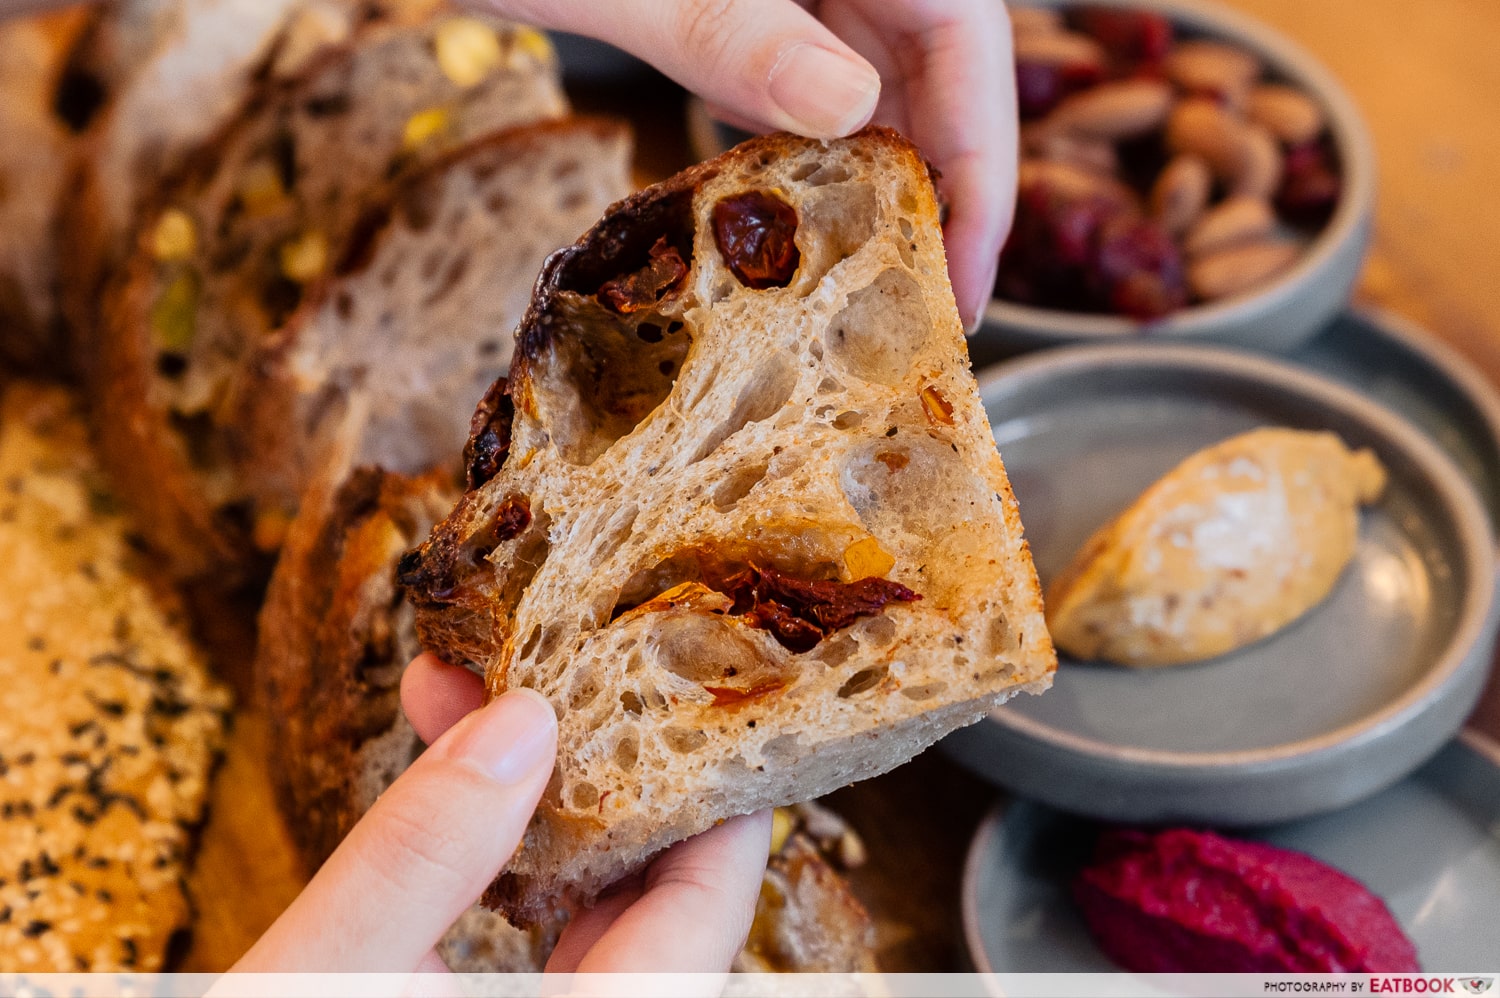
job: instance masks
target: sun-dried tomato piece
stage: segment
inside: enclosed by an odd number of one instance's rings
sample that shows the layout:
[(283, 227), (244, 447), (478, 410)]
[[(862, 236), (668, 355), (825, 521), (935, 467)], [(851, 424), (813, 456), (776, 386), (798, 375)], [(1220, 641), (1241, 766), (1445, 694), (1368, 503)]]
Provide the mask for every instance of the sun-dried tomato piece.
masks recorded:
[(618, 313), (627, 314), (651, 308), (677, 292), (688, 274), (688, 266), (677, 249), (663, 237), (658, 238), (649, 251), (647, 263), (635, 272), (615, 278), (605, 283), (598, 292), (599, 300)]
[(724, 198), (715, 205), (713, 219), (718, 248), (734, 274), (745, 286), (758, 290), (788, 286), (800, 264), (800, 252), (793, 241), (799, 224), (795, 209), (769, 191), (751, 191)]
[(735, 706), (785, 688), (786, 684), (782, 682), (770, 682), (757, 685), (748, 689), (716, 686), (705, 686), (704, 690), (713, 696), (713, 706), (718, 707)]
[(752, 626), (769, 631), (782, 645), (795, 652), (807, 652), (827, 635), (851, 625), (861, 618), (878, 614), (891, 602), (910, 602), (922, 599), (921, 595), (898, 583), (880, 578), (870, 578), (848, 583), (831, 580), (801, 580), (774, 570), (753, 566), (711, 585), (735, 600), (731, 615), (745, 617)]
[(499, 377), (489, 389), (477, 408), (470, 425), (470, 436), (465, 448), (464, 457), (468, 487), (472, 489), (480, 487), (492, 479), (499, 471), (509, 451), (514, 413), (514, 406), (507, 379)]

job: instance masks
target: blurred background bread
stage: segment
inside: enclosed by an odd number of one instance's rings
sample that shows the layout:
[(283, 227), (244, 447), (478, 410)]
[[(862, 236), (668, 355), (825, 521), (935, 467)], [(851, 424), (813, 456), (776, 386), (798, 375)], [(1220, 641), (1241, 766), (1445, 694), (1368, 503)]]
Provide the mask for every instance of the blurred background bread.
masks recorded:
[(212, 764), (221, 746), (229, 701), (190, 642), (180, 605), (149, 572), (129, 527), (91, 455), (77, 399), (56, 387), (20, 382), (4, 387), (0, 418), (0, 599), (0, 870), (0, 968), (9, 973), (162, 969), (175, 939), (189, 928), (192, 909), (183, 882), (204, 808)]

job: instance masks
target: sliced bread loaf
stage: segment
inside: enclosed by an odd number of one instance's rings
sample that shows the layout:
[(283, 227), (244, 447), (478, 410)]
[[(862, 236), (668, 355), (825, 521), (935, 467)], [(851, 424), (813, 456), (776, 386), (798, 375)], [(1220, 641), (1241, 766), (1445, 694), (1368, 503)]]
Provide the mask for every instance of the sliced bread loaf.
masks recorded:
[(146, 574), (129, 530), (89, 453), (85, 423), (73, 399), (59, 389), (19, 383), (6, 386), (0, 408), (0, 650), (0, 968), (4, 973), (160, 970), (174, 936), (189, 927), (190, 905), (183, 886), (195, 826), (202, 817), (210, 769), (223, 737), (228, 701), (185, 636), (182, 611)]
[[(621, 127), (596, 121), (571, 121), (517, 129), (450, 150), (375, 197), (376, 178), (362, 178), (326, 147), (288, 185), (271, 178), (273, 191), (304, 193), (242, 238), (223, 239), (200, 201), (173, 198), (146, 228), (126, 278), (109, 298), (97, 382), (102, 407), (101, 431), (128, 499), (145, 511), (151, 537), (180, 576), (253, 574), (257, 555), (275, 551), (309, 477), (331, 465), (377, 464), (414, 472), (458, 451), (467, 432), (467, 416), (443, 399), (475, 396), (508, 365), (509, 329), (546, 254), (576, 235), (608, 202), (628, 189), (629, 138)], [(242, 189), (270, 176), (252, 163), (237, 176)], [(185, 235), (193, 253), (175, 253), (172, 239)]]
[(893, 767), (1017, 692), (1047, 688), (1056, 663), (1014, 497), (978, 399), (947, 274), (934, 188), (921, 154), (892, 131), (874, 128), (830, 144), (781, 135), (759, 138), (614, 206), (591, 232), (549, 261), (519, 334), (510, 388), (498, 383), (479, 406), (467, 456), (470, 491), (401, 570), (425, 646), (447, 659), (483, 668), (491, 695), (525, 685), (552, 699), (561, 725), (559, 766), (520, 851), (486, 898), (515, 919), (530, 920), (565, 898), (585, 901), (668, 845), (732, 815), (810, 798)]

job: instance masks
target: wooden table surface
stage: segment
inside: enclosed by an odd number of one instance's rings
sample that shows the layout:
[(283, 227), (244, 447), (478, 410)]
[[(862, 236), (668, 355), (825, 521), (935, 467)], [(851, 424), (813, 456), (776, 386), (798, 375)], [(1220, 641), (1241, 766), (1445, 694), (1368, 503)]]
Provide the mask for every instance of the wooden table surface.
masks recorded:
[[(1344, 83), (1366, 115), (1380, 160), (1380, 192), (1373, 250), (1358, 297), (1414, 319), (1450, 343), (1500, 385), (1500, 255), (1493, 247), (1500, 227), (1500, 125), (1490, 106), (1500, 91), (1500, 62), (1493, 53), (1500, 31), (1500, 2), (1486, 0), (1234, 0), (1234, 5), (1280, 28), (1324, 61)], [(957, 905), (961, 863), (972, 831), (996, 793), (931, 752), (905, 768), (836, 794), (833, 802), (864, 833), (872, 861), (856, 878), (856, 888), (880, 918), (886, 965), (889, 970), (955, 970), (965, 968)], [(228, 967), (296, 893), (299, 883), (285, 831), (277, 820), (261, 759), (266, 735), (263, 720), (247, 711), (240, 716), (217, 787), (193, 885), (199, 900), (198, 930), (185, 970), (216, 970)], [(665, 132), (681, 96), (661, 87), (649, 97), (674, 111), (655, 114), (643, 172), (669, 171), (685, 153), (681, 137)], [(1500, 737), (1500, 683), (1493, 678), (1472, 723)]]

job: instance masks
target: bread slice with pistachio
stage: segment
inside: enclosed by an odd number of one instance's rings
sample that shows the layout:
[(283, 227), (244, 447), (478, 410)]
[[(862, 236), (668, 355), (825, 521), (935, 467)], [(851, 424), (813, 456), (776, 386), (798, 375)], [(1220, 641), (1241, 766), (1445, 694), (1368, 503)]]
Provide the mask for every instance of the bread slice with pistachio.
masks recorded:
[(512, 321), (545, 254), (578, 233), (605, 203), (628, 189), (628, 137), (618, 126), (592, 121), (513, 129), (450, 148), (482, 125), (553, 117), (561, 107), (548, 52), (517, 39), (541, 37), (512, 30), (503, 47), (494, 29), (464, 18), (465, 30), (482, 31), (517, 68), (488, 66), (490, 76), (460, 91), (430, 53), (441, 24), (331, 61), (239, 125), (204, 174), (172, 187), (145, 220), (129, 267), (107, 297), (93, 380), (102, 403), (100, 433), (127, 495), (179, 577), (256, 575), (257, 556), (274, 552), (312, 470), (362, 461), (415, 471), (461, 447), (467, 419), (434, 401), (447, 395), (471, 396), (506, 366), (508, 340), (494, 323)]
[(564, 899), (586, 901), (668, 845), (732, 815), (810, 798), (891, 768), (1020, 691), (1045, 690), (1056, 665), (1016, 504), (978, 397), (947, 273), (932, 178), (919, 152), (893, 131), (874, 129), (829, 144), (779, 135), (756, 139), (614, 206), (578, 243), (550, 259), (519, 332), (511, 385), (497, 384), (479, 406), (467, 454), (468, 490), (453, 512), (401, 566), (424, 646), (449, 660), (483, 668), (491, 696), (524, 685), (548, 696), (561, 718), (559, 766), (519, 851), (486, 900), (521, 921)]
[(196, 826), (203, 816), (211, 767), (222, 742), (229, 700), (187, 638), (183, 609), (158, 586), (88, 449), (87, 429), (76, 400), (61, 389), (22, 382), (7, 385), (0, 396), (0, 691), (0, 962), (6, 973), (162, 970), (174, 937), (190, 928), (191, 905), (183, 884)]
[[(273, 725), (269, 771), (276, 781), (280, 807), (309, 874), (321, 865), (373, 803), (423, 749), (398, 703), (401, 674), (419, 650), (412, 611), (395, 585), (398, 559), (450, 510), (460, 491), (456, 476), (441, 471), (410, 477), (361, 468), (335, 489), (313, 488), (295, 519), (270, 584), (261, 619), (256, 675)], [(839, 869), (861, 864), (864, 852), (854, 831), (823, 807), (802, 805), (777, 812), (770, 859), (751, 936), (735, 967), (745, 971), (849, 972), (875, 969), (872, 922)], [(439, 943), (439, 952), (454, 971), (477, 973), (541, 972), (566, 917), (555, 911), (527, 930), (513, 927), (499, 915), (476, 906), (459, 919)]]

